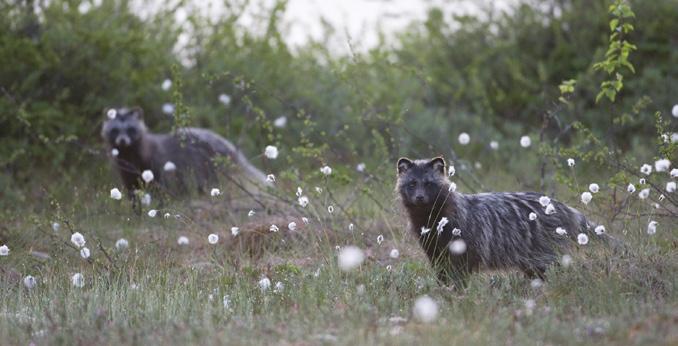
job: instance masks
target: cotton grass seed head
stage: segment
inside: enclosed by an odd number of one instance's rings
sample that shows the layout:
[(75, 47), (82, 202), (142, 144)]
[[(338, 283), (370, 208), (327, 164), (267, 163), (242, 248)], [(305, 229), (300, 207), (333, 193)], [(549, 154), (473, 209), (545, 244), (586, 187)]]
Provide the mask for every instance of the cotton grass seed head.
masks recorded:
[(650, 193), (650, 189), (648, 188), (644, 188), (646, 189), (643, 189), (639, 192), (638, 196), (640, 199), (644, 199), (648, 198)]
[(233, 237), (237, 236), (238, 235), (240, 231), (239, 227), (231, 227), (231, 233)]
[(492, 150), (498, 150), (499, 146), (499, 143), (496, 141), (491, 141), (489, 145)]
[(668, 159), (662, 159), (655, 161), (655, 168), (656, 172), (664, 172), (669, 170), (671, 163)]
[(231, 98), (229, 95), (221, 93), (218, 97), (218, 101), (224, 105), (225, 106), (229, 106), (231, 102)]
[(666, 190), (668, 193), (672, 193), (676, 191), (676, 182), (671, 181), (666, 184)]
[(670, 171), (670, 176), (673, 178), (678, 178), (678, 168), (675, 168)]
[(265, 147), (264, 155), (269, 159), (273, 160), (277, 158), (279, 154), (278, 149), (277, 147), (270, 145), (269, 145)]
[(90, 250), (86, 247), (85, 247), (80, 250), (80, 254), (83, 259), (88, 259), (90, 256)]
[(179, 236), (177, 240), (177, 244), (181, 246), (189, 245), (190, 242), (188, 237), (184, 236)]
[(551, 215), (555, 213), (556, 211), (554, 206), (552, 205), (554, 204), (549, 203), (546, 207), (544, 211), (546, 215)]
[(274, 120), (274, 126), (278, 128), (283, 128), (286, 126), (287, 122), (287, 117), (285, 116), (280, 116)]
[(377, 236), (377, 241), (378, 245), (381, 245), (382, 244), (384, 240), (384, 236), (380, 234), (380, 235)]
[(647, 228), (647, 234), (652, 235), (656, 234), (658, 222), (653, 220), (649, 222)]
[(220, 189), (216, 188), (212, 188), (210, 192), (210, 196), (215, 197), (220, 195), (221, 193)]
[(117, 110), (112, 108), (108, 110), (106, 114), (108, 119), (112, 120), (116, 118), (117, 114)]
[(169, 172), (174, 171), (176, 170), (176, 166), (172, 161), (168, 161), (164, 164), (163, 169), (163, 170)]
[(148, 211), (147, 215), (152, 218), (155, 218), (157, 214), (157, 210), (153, 209), (152, 209)]
[(457, 184), (453, 182), (450, 182), (448, 189), (448, 192), (455, 192), (457, 188)]
[(209, 234), (208, 236), (208, 240), (209, 244), (217, 244), (219, 239), (219, 236), (216, 234)]
[(364, 260), (365, 256), (362, 250), (355, 246), (350, 245), (341, 249), (338, 255), (338, 264), (339, 268), (343, 271), (350, 271), (360, 266)]
[(279, 227), (277, 225), (273, 224), (272, 224), (269, 229), (270, 232), (277, 233), (279, 231)]
[(53, 222), (52, 225), (51, 225), (54, 232), (58, 232), (60, 229), (61, 225), (57, 222)]
[(537, 219), (537, 214), (533, 212), (530, 212), (528, 217), (529, 219), (529, 220), (533, 221)]
[(442, 233), (444, 229), (444, 228), (449, 222), (448, 218), (446, 217), (442, 217), (440, 221), (438, 223), (436, 229), (438, 234)]
[(332, 174), (332, 168), (326, 165), (321, 168), (320, 167), (320, 171), (323, 175), (328, 176)]
[(601, 235), (605, 233), (606, 231), (605, 226), (601, 225), (597, 225), (594, 230), (597, 235)]
[(449, 247), (448, 246), (450, 252), (455, 255), (460, 255), (465, 253), (467, 248), (467, 246), (464, 240), (462, 239), (457, 239), (450, 242)]
[(452, 233), (453, 236), (461, 236), (462, 231), (460, 230), (462, 229), (457, 228), (453, 228)]
[(539, 199), (539, 202), (542, 207), (547, 207), (549, 205), (551, 201), (549, 197), (545, 196), (541, 196)]
[(563, 236), (561, 235), (565, 235), (567, 234), (567, 230), (561, 227), (557, 227), (555, 231), (557, 234)]
[(3, 245), (1, 246), (0, 247), (0, 256), (8, 256), (10, 251), (8, 246), (7, 245)]
[(390, 251), (389, 256), (393, 259), (397, 259), (399, 256), (400, 255), (399, 250), (394, 248)]
[(439, 311), (438, 310), (438, 304), (430, 297), (426, 295), (416, 298), (413, 309), (413, 315), (415, 319), (423, 323), (432, 323), (437, 319)]
[(593, 183), (589, 185), (589, 191), (592, 193), (598, 193), (599, 191), (599, 185), (595, 183)]
[(470, 137), (467, 133), (463, 132), (458, 136), (458, 140), (461, 145), (468, 145), (470, 141)]
[(672, 107), (672, 116), (678, 118), (678, 104), (677, 104)]
[(37, 285), (37, 281), (33, 276), (29, 275), (28, 274), (25, 278), (24, 276), (23, 282), (24, 286), (28, 289), (32, 289)]
[(587, 235), (583, 233), (579, 233), (577, 237), (577, 240), (578, 244), (583, 245), (584, 245), (588, 244), (589, 240), (588, 236)]
[(301, 207), (305, 208), (309, 203), (309, 198), (306, 196), (302, 196), (298, 198), (298, 202)]
[(271, 174), (268, 174), (266, 177), (266, 182), (269, 183), (275, 183), (276, 180), (275, 175)]
[(86, 243), (84, 236), (81, 233), (77, 232), (76, 232), (71, 235), (71, 242), (76, 246), (79, 248), (83, 247)]
[(631, 194), (635, 192), (636, 191), (636, 187), (632, 184), (630, 183), (627, 187), (627, 192), (631, 193)]
[(585, 204), (585, 205), (591, 202), (592, 198), (592, 194), (589, 192), (585, 192), (581, 194), (581, 202)]
[(328, 213), (332, 214), (334, 211), (334, 206), (330, 205), (329, 207), (328, 205), (327, 211), (328, 209)]
[(431, 230), (432, 229), (428, 228), (422, 226), (420, 231), (421, 235), (424, 235), (430, 232)]
[(173, 104), (169, 103), (166, 103), (162, 105), (162, 112), (167, 115), (171, 115), (174, 114), (175, 108)]
[(166, 91), (170, 89), (172, 85), (172, 81), (170, 79), (166, 79), (162, 82), (161, 86), (162, 90)]
[[(305, 224), (309, 224), (309, 219), (305, 217), (303, 217), (301, 218), (303, 223)], [(350, 224), (349, 226), (349, 230), (351, 230), (351, 226), (354, 224)]]
[(145, 206), (149, 206), (151, 204), (152, 200), (152, 198), (150, 194), (147, 193), (143, 195), (141, 199), (141, 204)]
[(150, 170), (144, 170), (142, 173), (142, 180), (143, 178), (144, 182), (149, 183), (154, 180), (154, 175), (152, 171)]
[(117, 250), (123, 250), (127, 248), (128, 248), (129, 244), (128, 240), (125, 239), (125, 238), (121, 238), (116, 241), (115, 246)]
[(288, 225), (288, 230), (293, 231), (295, 231), (297, 229), (297, 225), (296, 222), (290, 222)]
[(248, 213), (248, 217), (253, 217), (255, 215), (255, 211), (254, 210), (250, 210)]
[(560, 262), (563, 267), (568, 267), (572, 264), (573, 260), (571, 256), (572, 255), (566, 254), (564, 255), (563, 255)]
[(568, 158), (567, 161), (567, 165), (570, 167), (574, 167), (575, 165), (575, 160), (572, 158)]
[(531, 140), (529, 136), (522, 136), (520, 140), (520, 144), (523, 148), (527, 148), (531, 146)]
[(652, 166), (651, 166), (648, 164), (643, 164), (640, 169), (641, 174), (650, 175), (652, 171)]
[(122, 196), (122, 195), (119, 189), (118, 188), (114, 188), (110, 190), (110, 197), (115, 200), (121, 200)]
[(361, 162), (362, 163), (359, 163), (356, 167), (356, 171), (361, 172), (361, 173), (365, 171), (366, 167), (366, 164)]
[(258, 285), (261, 291), (264, 292), (270, 289), (271, 283), (270, 279), (267, 277), (263, 277), (263, 278), (259, 280)]
[(80, 288), (84, 287), (85, 283), (85, 281), (84, 276), (80, 273), (75, 273), (71, 278), (71, 282), (74, 287)]
[(117, 148), (113, 148), (112, 150), (111, 148), (111, 154), (113, 157), (117, 157), (119, 154), (119, 150)]

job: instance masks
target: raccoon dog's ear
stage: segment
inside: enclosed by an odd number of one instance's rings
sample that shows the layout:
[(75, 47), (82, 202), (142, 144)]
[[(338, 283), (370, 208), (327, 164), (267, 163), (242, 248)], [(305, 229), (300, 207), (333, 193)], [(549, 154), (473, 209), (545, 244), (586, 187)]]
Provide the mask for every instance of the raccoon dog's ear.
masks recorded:
[(143, 117), (144, 113), (142, 108), (138, 106), (135, 106), (130, 109), (128, 114), (140, 120), (143, 120)]
[(406, 158), (403, 157), (398, 160), (397, 165), (397, 170), (398, 174), (402, 174), (412, 167), (414, 166), (414, 164), (410, 159)]
[(443, 157), (438, 157), (431, 159), (431, 160), (428, 164), (432, 169), (438, 172), (444, 176), (446, 175), (446, 163)]

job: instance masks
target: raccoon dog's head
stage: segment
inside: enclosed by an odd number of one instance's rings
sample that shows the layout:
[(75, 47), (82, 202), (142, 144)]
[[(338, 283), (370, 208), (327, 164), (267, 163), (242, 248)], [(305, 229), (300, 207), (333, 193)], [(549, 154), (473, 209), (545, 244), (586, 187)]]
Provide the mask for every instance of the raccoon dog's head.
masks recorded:
[(137, 144), (146, 131), (146, 127), (143, 121), (143, 109), (136, 107), (134, 108), (112, 108), (104, 110), (104, 114), (106, 119), (102, 127), (102, 135), (105, 141), (112, 147), (123, 149)]
[(403, 203), (406, 207), (432, 207), (436, 204), (441, 205), (447, 196), (450, 183), (447, 177), (445, 160), (441, 157), (437, 157), (432, 159), (418, 160), (413, 161), (406, 158), (399, 159), (397, 166), (398, 177), (397, 184), (397, 188)]

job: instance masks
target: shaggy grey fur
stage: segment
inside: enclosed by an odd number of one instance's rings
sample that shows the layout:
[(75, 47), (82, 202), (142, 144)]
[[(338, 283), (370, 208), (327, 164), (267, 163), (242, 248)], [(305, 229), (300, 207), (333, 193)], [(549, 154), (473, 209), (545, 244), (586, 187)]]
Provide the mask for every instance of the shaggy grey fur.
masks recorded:
[[(199, 128), (182, 128), (175, 133), (155, 134), (148, 131), (143, 120), (143, 111), (139, 108), (117, 108), (115, 112), (115, 117), (104, 122), (102, 128), (102, 136), (111, 149), (116, 148), (120, 153), (112, 159), (126, 187), (130, 192), (141, 187), (141, 175), (144, 170), (151, 170), (154, 175), (154, 180), (168, 188), (186, 190), (189, 176), (193, 178), (199, 189), (207, 189), (207, 183), (216, 180), (215, 163), (213, 159), (219, 156), (227, 156), (242, 168), (254, 180), (265, 184), (266, 176), (251, 164), (242, 153), (232, 143), (210, 130)], [(165, 171), (164, 166), (169, 161), (175, 164), (177, 170)]]
[[(579, 233), (587, 232), (591, 228), (584, 215), (575, 209), (552, 199), (550, 200), (556, 212), (548, 215), (539, 201), (541, 194), (530, 192), (464, 194), (449, 190), (451, 183), (447, 176), (446, 164), (443, 158), (413, 161), (402, 157), (398, 162), (397, 190), (410, 219), (411, 229), (415, 234), (437, 272), (440, 280), (446, 283), (452, 278), (457, 285), (463, 285), (466, 275), (479, 269), (517, 268), (530, 276), (542, 277), (547, 268), (559, 260), (560, 256), (574, 241)], [(451, 242), (460, 239), (466, 244), (466, 251), (460, 254), (454, 254), (448, 249)], [(438, 232), (437, 227), (444, 216), (450, 221)], [(568, 232), (562, 236), (555, 232), (559, 226)], [(538, 216), (535, 220), (530, 220), (528, 215), (533, 212)], [(458, 235), (452, 234), (455, 227), (462, 232)], [(431, 230), (422, 235), (422, 228)]]

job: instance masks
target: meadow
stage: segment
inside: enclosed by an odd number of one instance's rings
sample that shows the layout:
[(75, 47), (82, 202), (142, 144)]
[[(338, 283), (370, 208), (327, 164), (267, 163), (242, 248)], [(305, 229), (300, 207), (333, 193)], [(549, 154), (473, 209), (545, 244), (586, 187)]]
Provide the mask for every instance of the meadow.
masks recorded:
[[(0, 168), (0, 344), (273, 344), (290, 345), (347, 344), (669, 345), (678, 343), (678, 194), (678, 108), (676, 95), (678, 50), (668, 42), (678, 14), (676, 1), (599, 1), (590, 2), (525, 1), (512, 12), (483, 17), (448, 17), (433, 9), (425, 23), (414, 23), (394, 40), (364, 52), (335, 57), (318, 41), (296, 50), (285, 46), (279, 16), (286, 2), (278, 2), (258, 19), (265, 34), (253, 34), (236, 23), (243, 3), (226, 0), (230, 12), (215, 23), (191, 12), (184, 24), (174, 22), (175, 3), (159, 9), (155, 16), (142, 17), (125, 1), (107, 1), (80, 11), (79, 1), (55, 1), (32, 10), (22, 3), (3, 4), (0, 56), (15, 63), (0, 68)], [(531, 279), (516, 271), (485, 271), (472, 275), (466, 288), (441, 285), (417, 241), (395, 190), (398, 157), (422, 158), (443, 155), (455, 169), (450, 177), (459, 192), (536, 191), (577, 208), (621, 242), (612, 244), (592, 238), (577, 245), (547, 272), (545, 280)], [(149, 179), (137, 196), (143, 202), (135, 209), (109, 162), (112, 154), (99, 137), (104, 107), (142, 105), (151, 131), (164, 132), (188, 125), (210, 128), (236, 143), (272, 181), (272, 186), (256, 185), (227, 160), (215, 162), (223, 174), (209, 189), (175, 197)], [(187, 27), (193, 36), (177, 53), (176, 42)]]

